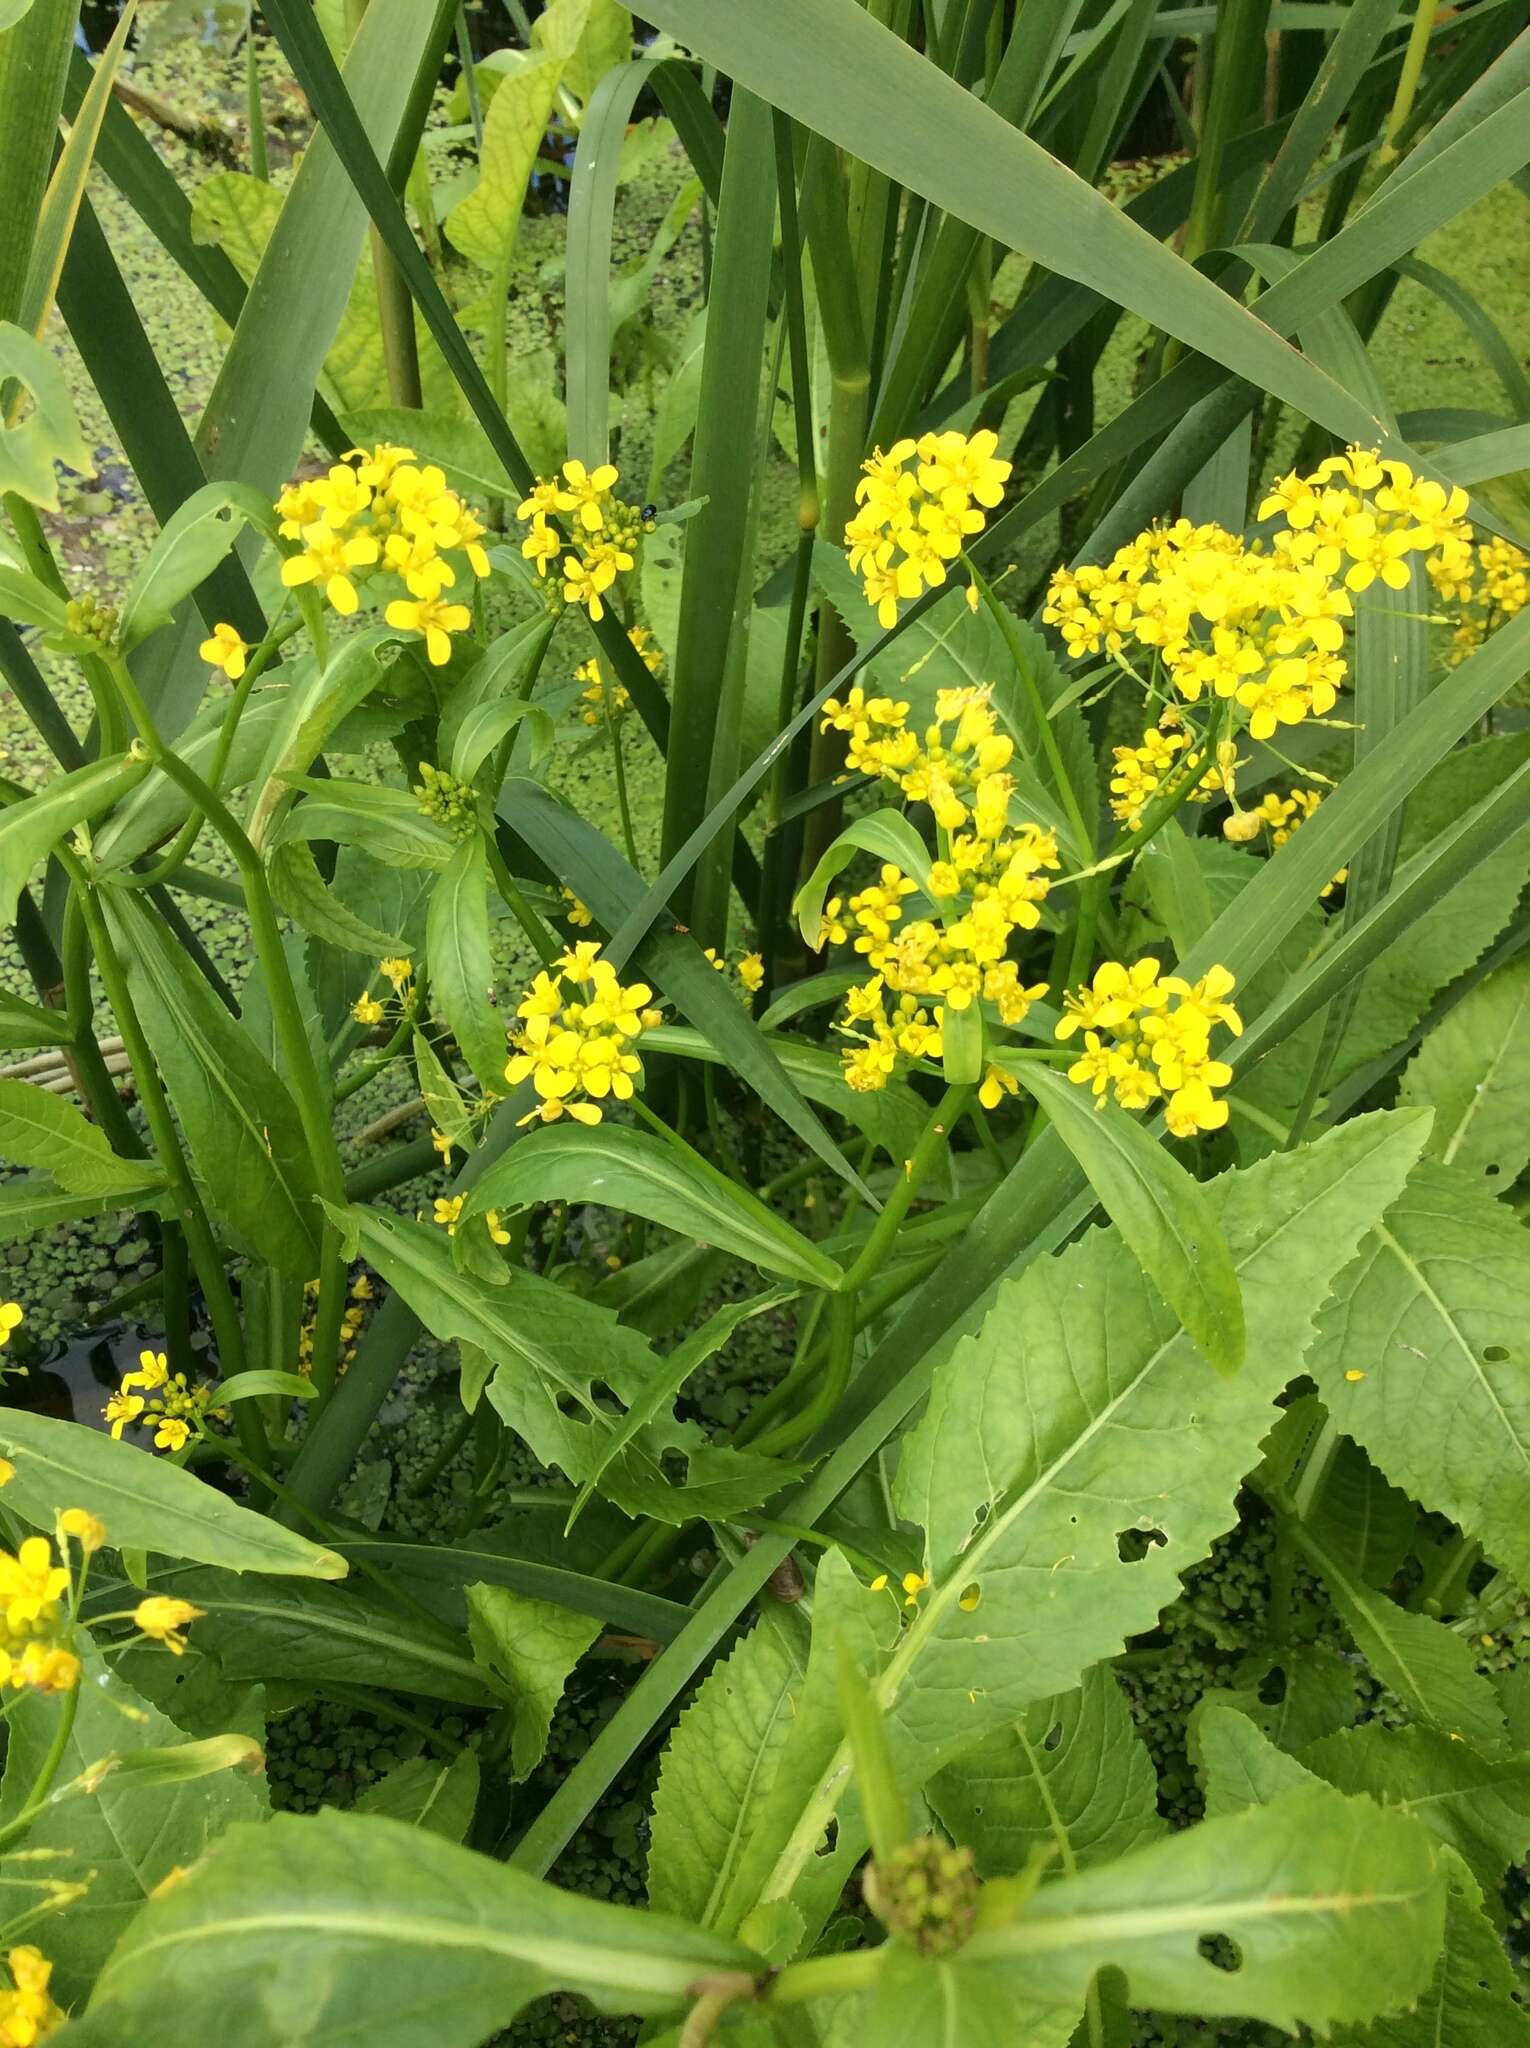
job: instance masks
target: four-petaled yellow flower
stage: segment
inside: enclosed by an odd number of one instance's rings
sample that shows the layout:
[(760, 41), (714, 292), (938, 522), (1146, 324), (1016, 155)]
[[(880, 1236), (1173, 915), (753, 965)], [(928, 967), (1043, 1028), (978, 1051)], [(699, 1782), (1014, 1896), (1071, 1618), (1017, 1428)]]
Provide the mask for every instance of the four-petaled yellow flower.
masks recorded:
[(159, 1595), (151, 1595), (138, 1603), (133, 1612), (133, 1623), (140, 1633), (161, 1643), (176, 1656), (183, 1654), (187, 1643), (183, 1630), (197, 1619), (203, 1618), (204, 1611), (182, 1599)]
[(211, 636), (199, 645), (200, 659), (222, 670), (233, 681), (239, 680), (245, 673), (249, 648), (235, 628), (227, 623), (216, 623)]
[(445, 665), (451, 658), (451, 634), (465, 632), (471, 623), (471, 611), (461, 603), (447, 603), (438, 598), (396, 599), (387, 605), (384, 616), (388, 624), (404, 630), (417, 631), (424, 636), (428, 659), (433, 666)]

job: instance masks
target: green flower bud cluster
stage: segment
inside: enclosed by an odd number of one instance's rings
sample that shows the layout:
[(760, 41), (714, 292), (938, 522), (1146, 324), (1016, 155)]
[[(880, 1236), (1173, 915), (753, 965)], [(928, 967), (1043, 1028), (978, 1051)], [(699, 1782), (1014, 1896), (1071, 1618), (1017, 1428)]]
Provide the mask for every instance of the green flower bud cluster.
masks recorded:
[(621, 501), (613, 497), (608, 500), (603, 510), (603, 538), (608, 538), (612, 543), (628, 552), (635, 552), (646, 530), (639, 507)]
[(892, 1935), (929, 1957), (949, 1954), (960, 1948), (973, 1930), (981, 1887), (971, 1850), (957, 1847), (935, 1834), (925, 1834), (899, 1846), (889, 1857), (869, 1867), (866, 1882), (867, 1901)]
[(457, 837), (466, 837), (477, 821), (477, 796), (471, 785), (460, 781), (447, 772), (428, 763), (421, 763), (421, 783), (415, 786), (413, 791), (423, 812), (443, 825)]
[(66, 609), (68, 630), (82, 639), (93, 641), (106, 652), (115, 648), (118, 623), (118, 612), (116, 606), (104, 604), (91, 595), (69, 600)]

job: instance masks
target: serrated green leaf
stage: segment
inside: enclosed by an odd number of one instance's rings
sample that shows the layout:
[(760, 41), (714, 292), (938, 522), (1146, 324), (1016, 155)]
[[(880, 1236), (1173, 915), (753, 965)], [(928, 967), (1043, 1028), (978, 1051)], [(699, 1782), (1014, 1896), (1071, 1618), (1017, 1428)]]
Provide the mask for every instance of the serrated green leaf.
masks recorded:
[(148, 764), (118, 755), (53, 778), (35, 794), (0, 810), (0, 925), (14, 926), (19, 892), (53, 845), (76, 827), (106, 810), (144, 779)]
[(1022, 1084), (1036, 1097), (1090, 1181), (1092, 1188), (1133, 1254), (1210, 1363), (1223, 1374), (1235, 1373), (1242, 1362), (1245, 1342), (1244, 1315), (1238, 1279), (1208, 1191), (1133, 1117), (1109, 1104), (1089, 1103), (1072, 1082), (1031, 1060), (1017, 1069)]
[(113, 1153), (103, 1132), (66, 1099), (27, 1082), (0, 1078), (0, 1158), (9, 1164), (49, 1169), (56, 1183), (70, 1195), (115, 1196), (124, 1201), (163, 1183), (163, 1174), (149, 1161), (121, 1159)]
[(1296, 1541), (1309, 1562), (1318, 1570), (1347, 1629), (1376, 1677), (1395, 1694), (1411, 1718), (1489, 1750), (1501, 1747), (1506, 1737), (1502, 1710), (1491, 1684), (1477, 1672), (1470, 1647), (1462, 1637), (1424, 1613), (1407, 1611), (1357, 1577), (1342, 1547), (1342, 1523), (1328, 1518), (1321, 1499), (1309, 1520), (1291, 1524)]
[(289, 1574), (320, 1579), (343, 1579), (348, 1568), (343, 1558), (235, 1502), (181, 1468), (99, 1431), (51, 1417), (8, 1408), (0, 1412), (0, 1450), (16, 1468), (7, 1490), (7, 1505), (32, 1526), (51, 1531), (59, 1511), (84, 1504), (106, 1524), (109, 1542), (117, 1549), (137, 1548), (239, 1572)]
[(1336, 1281), (1309, 1364), (1338, 1427), (1361, 1444), (1384, 1473), (1426, 1507), (1447, 1513), (1519, 1579), (1530, 1573), (1530, 1364), (1523, 1347), (1530, 1316), (1530, 1241), (1514, 1216), (1459, 1169), (1426, 1164), (1411, 1175), (1405, 1190)]
[[(1057, 2004), (1082, 1999), (1096, 1970), (1111, 1966), (1125, 1972), (1131, 2004), (1161, 2011), (1259, 2019), (1292, 2031), (1302, 2024), (1324, 2033), (1334, 2021), (1364, 2019), (1408, 2005), (1428, 1983), (1442, 1939), (1444, 1884), (1435, 1846), (1414, 1821), (1320, 1786), (1187, 1830), (1094, 1870), (1042, 1887), (1007, 1927), (979, 1930), (958, 1953), (956, 1968), (994, 1974), (1010, 1992)], [(1236, 1967), (1223, 1968), (1202, 1951), (1201, 1938), (1215, 1934), (1234, 1944)]]
[(601, 1632), (600, 1622), (573, 1611), (527, 1597), (499, 1585), (473, 1584), (466, 1587), (469, 1633), (477, 1660), (506, 1684), (512, 1696), (511, 1743), (512, 1782), (521, 1782), (537, 1767), (545, 1752), (552, 1718), (572, 1669)]
[(1322, 1778), (1276, 1745), (1249, 1716), (1213, 1694), (1203, 1699), (1194, 1710), (1189, 1723), (1189, 1749), (1204, 1789), (1206, 1818), (1214, 1819), (1255, 1806), (1265, 1806), (1285, 1793), (1304, 1790)]
[(399, 935), (383, 931), (356, 915), (321, 877), (308, 840), (291, 839), (278, 846), (269, 859), (267, 871), (273, 897), (279, 907), (313, 937), (374, 962), (405, 950), (405, 943)]
[(486, 857), (482, 838), (476, 831), (461, 840), (432, 890), (427, 913), (426, 950), (432, 995), (472, 1071), (484, 1088), (498, 1090), (504, 1082), (507, 1051), (504, 1024), (488, 999), (494, 976), (489, 934)]
[(1098, 1664), (1075, 1691), (1031, 1704), (1012, 1725), (996, 1731), (931, 1780), (926, 1796), (952, 1839), (973, 1849), (984, 1877), (1019, 1873), (1039, 1851), (1053, 1855), (1052, 1868), (1064, 1873), (1105, 1863), (1163, 1835), (1166, 1827), (1157, 1810), (1157, 1776), (1109, 1666)]
[(1424, 1726), (1397, 1728), (1373, 1721), (1329, 1736), (1300, 1751), (1301, 1765), (1345, 1793), (1364, 1794), (1416, 1818), (1463, 1858), (1483, 1888), (1496, 1889), (1509, 1865), (1520, 1863), (1530, 1845), (1530, 1758), (1522, 1754), (1489, 1759), (1468, 1744)]
[[(486, 1397), (544, 1464), (556, 1465), (577, 1483), (600, 1469), (602, 1493), (627, 1512), (679, 1523), (706, 1514), (731, 1515), (757, 1504), (791, 1476), (793, 1468), (758, 1454), (707, 1444), (699, 1425), (666, 1414), (651, 1421), (639, 1437), (607, 1462), (625, 1411), (641, 1402), (663, 1366), (644, 1339), (607, 1312), (530, 1273), (517, 1273), (508, 1286), (497, 1286), (455, 1267), (444, 1232), (355, 1206), (333, 1214), (367, 1259), (436, 1336), (476, 1344), (496, 1366)], [(662, 1463), (665, 1452), (683, 1454), (688, 1472), (683, 1484), (670, 1480)], [(620, 1411), (595, 1396), (596, 1385), (615, 1395)]]
[[(178, 1867), (192, 1864), (232, 1821), (259, 1819), (268, 1806), (263, 1779), (244, 1771), (152, 1783), (153, 1772), (109, 1771), (94, 1794), (49, 1802), (32, 1823), (25, 1838), (28, 1850), (45, 1854), (49, 1879), (89, 1883), (87, 1898), (51, 1920), (47, 1952), (54, 1965), (53, 1992), (70, 2004), (83, 2000), (101, 1965), (156, 1885)], [(174, 1750), (182, 1731), (126, 1685), (93, 1650), (87, 1652), (75, 1719), (65, 1745), (57, 1783), (62, 1786), (112, 1754), (130, 1765), (136, 1752)], [(41, 1693), (22, 1693), (12, 1707), (0, 1823), (20, 1812), (54, 1738), (62, 1703)], [(259, 1748), (235, 1737), (245, 1753)]]
[(1530, 961), (1520, 960), (1488, 976), (1455, 1005), (1427, 1036), (1404, 1074), (1398, 1100), (1405, 1104), (1434, 1107), (1436, 1114), (1428, 1154), (1465, 1173), (1478, 1175), (1493, 1193), (1506, 1193), (1530, 1162)]
[[(120, 2048), (125, 2041), (154, 2039), (163, 2048), (270, 2048), (272, 2012), (297, 2014), (313, 2048), (339, 2048), (347, 2032), (401, 2048), (477, 2048), (533, 1998), (559, 1988), (593, 1997), (606, 2009), (650, 2015), (680, 2014), (698, 1975), (757, 1966), (749, 1950), (682, 1924), (563, 1893), (431, 1833), (377, 1816), (327, 1812), (312, 1817), (279, 1815), (260, 1828), (234, 1829), (184, 1880), (155, 1899), (105, 1965), (84, 2018), (72, 2023), (81, 2048)], [(177, 1996), (165, 2000), (166, 1971), (173, 1972)]]
[(534, 1130), (490, 1167), (475, 1184), (462, 1213), (468, 1218), (489, 1208), (512, 1209), (538, 1202), (593, 1203), (643, 1216), (683, 1235), (732, 1252), (764, 1270), (826, 1290), (836, 1290), (843, 1276), (837, 1263), (742, 1186), (646, 1132), (607, 1122), (593, 1128)]
[(410, 1758), (359, 1793), (352, 1809), (357, 1813), (372, 1814), (424, 1829), (451, 1842), (462, 1843), (471, 1824), (477, 1800), (480, 1776), (478, 1759), (472, 1751), (464, 1751), (448, 1762), (425, 1756)]

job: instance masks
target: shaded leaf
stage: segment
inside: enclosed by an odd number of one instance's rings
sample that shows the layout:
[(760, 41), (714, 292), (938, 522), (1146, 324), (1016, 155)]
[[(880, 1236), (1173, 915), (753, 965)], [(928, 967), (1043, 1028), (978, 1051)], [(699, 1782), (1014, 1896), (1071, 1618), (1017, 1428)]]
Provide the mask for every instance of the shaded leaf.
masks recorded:
[(505, 1683), (512, 1695), (511, 1754), (513, 1782), (523, 1781), (544, 1756), (552, 1718), (572, 1669), (601, 1632), (601, 1624), (586, 1615), (527, 1597), (499, 1585), (478, 1584), (467, 1587), (468, 1625), (476, 1659)]

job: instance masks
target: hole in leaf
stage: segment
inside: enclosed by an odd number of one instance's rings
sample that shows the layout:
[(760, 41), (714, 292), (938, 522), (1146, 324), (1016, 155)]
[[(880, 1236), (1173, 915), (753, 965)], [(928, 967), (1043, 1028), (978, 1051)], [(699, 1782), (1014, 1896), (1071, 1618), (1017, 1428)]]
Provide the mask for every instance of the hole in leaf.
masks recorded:
[(981, 1588), (976, 1582), (965, 1587), (959, 1596), (958, 1605), (963, 1612), (974, 1612), (981, 1602)]
[(825, 1857), (833, 1854), (837, 1844), (838, 1822), (832, 1818), (828, 1822), (824, 1837), (816, 1852), (817, 1857)]
[(1283, 1667), (1277, 1666), (1269, 1671), (1261, 1681), (1257, 1689), (1257, 1695), (1262, 1704), (1269, 1706), (1278, 1706), (1284, 1702), (1287, 1691), (1287, 1677)]
[(1199, 1955), (1214, 1967), (1231, 1974), (1241, 1970), (1243, 1962), (1242, 1953), (1235, 1941), (1225, 1934), (1217, 1933), (1200, 1937), (1197, 1944)]
[(1059, 1722), (1055, 1722), (1048, 1730), (1043, 1740), (1042, 1746), (1045, 1751), (1052, 1752), (1058, 1748), (1062, 1740), (1063, 1734), (1063, 1725)]
[(1484, 1176), (1489, 1178), (1497, 1176), (1501, 1169), (1499, 1163), (1495, 1162), (1491, 1162), (1484, 1169)]
[(1501, 1345), (1490, 1345), (1484, 1349), (1483, 1356), (1484, 1362), (1499, 1363), (1507, 1361), (1510, 1355), (1509, 1351)]
[(1150, 1526), (1146, 1528), (1134, 1528), (1119, 1531), (1116, 1538), (1118, 1556), (1123, 1563), (1141, 1561), (1152, 1548), (1165, 1546), (1167, 1542), (1166, 1533), (1155, 1527)]
[(989, 1502), (981, 1502), (975, 1510), (973, 1519), (975, 1526), (980, 1527), (988, 1520), (991, 1511)]

